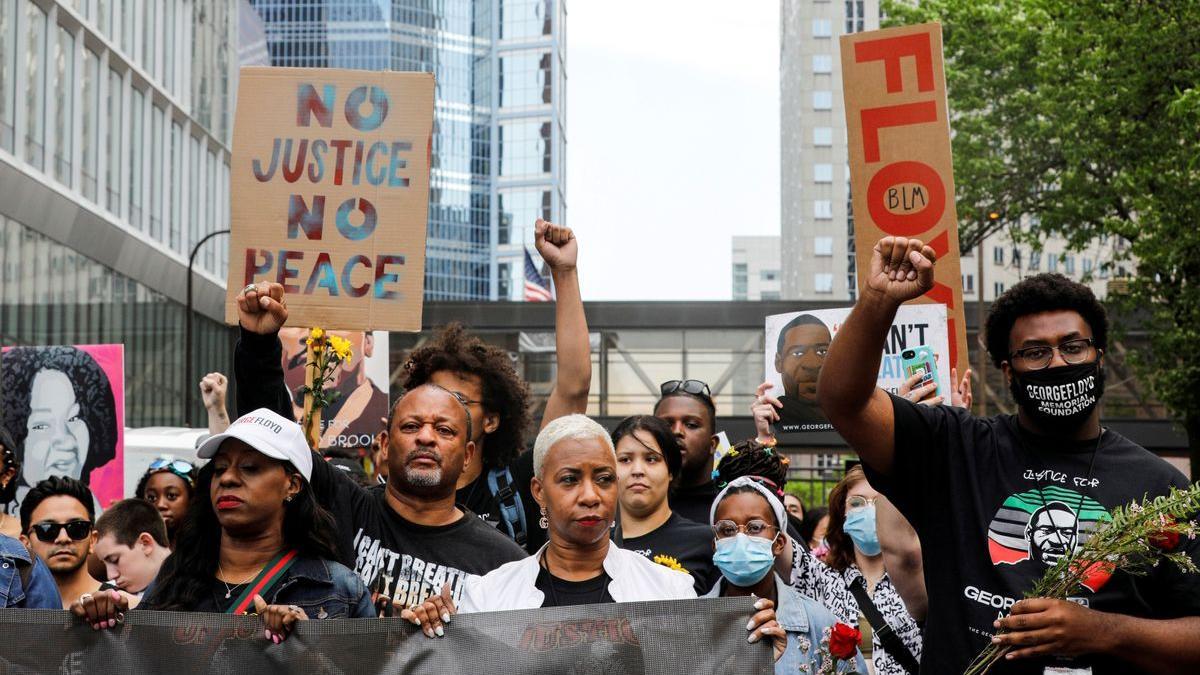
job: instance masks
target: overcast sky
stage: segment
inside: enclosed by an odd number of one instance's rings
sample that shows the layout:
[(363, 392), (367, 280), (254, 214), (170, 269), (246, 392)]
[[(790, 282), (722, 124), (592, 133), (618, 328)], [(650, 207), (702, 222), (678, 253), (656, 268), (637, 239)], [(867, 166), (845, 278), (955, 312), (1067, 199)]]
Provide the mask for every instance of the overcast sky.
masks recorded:
[(768, 0), (735, 3), (706, 0), (591, 0), (567, 4), (567, 223), (579, 233), (582, 294), (586, 300), (730, 299), (730, 251), (733, 234), (779, 234), (778, 3)]

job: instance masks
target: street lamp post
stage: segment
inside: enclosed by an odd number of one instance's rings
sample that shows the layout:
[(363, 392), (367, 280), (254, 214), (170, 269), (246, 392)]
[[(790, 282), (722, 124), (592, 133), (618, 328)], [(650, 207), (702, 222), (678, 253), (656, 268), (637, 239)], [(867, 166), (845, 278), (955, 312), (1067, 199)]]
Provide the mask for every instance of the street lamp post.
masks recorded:
[(189, 258), (187, 277), (185, 329), (185, 347), (184, 351), (185, 365), (184, 399), (183, 418), (185, 425), (190, 427), (192, 423), (191, 415), (194, 392), (193, 351), (193, 271), (195, 259), (201, 247), (215, 236), (230, 233), (230, 229), (222, 229), (210, 233), (197, 242), (191, 251)]

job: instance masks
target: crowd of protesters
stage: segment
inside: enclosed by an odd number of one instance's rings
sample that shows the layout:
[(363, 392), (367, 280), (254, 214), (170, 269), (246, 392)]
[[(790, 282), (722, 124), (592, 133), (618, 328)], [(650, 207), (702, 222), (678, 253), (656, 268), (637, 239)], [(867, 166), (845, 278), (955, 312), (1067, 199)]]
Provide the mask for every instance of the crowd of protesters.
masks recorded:
[[(0, 427), (0, 503), (24, 489), (19, 516), (0, 519), (0, 606), (68, 609), (95, 629), (112, 628), (134, 608), (260, 615), (266, 641), (283, 642), (299, 620), (400, 616), (434, 639), (451, 632), (454, 614), (687, 598), (754, 596), (747, 650), (770, 644), (778, 673), (819, 672), (821, 643), (841, 623), (861, 632), (861, 650), (851, 658), (859, 673), (959, 673), (991, 641), (1014, 648), (994, 673), (1198, 672), (1200, 652), (1200, 579), (1161, 565), (1142, 578), (1119, 573), (1077, 602), (1021, 598), (1054, 557), (1068, 554), (1084, 532), (1077, 519), (1086, 498), (1108, 509), (1188, 482), (1167, 463), (1100, 424), (1096, 403), (1102, 394), (1109, 320), (1089, 289), (1058, 275), (1040, 274), (1017, 284), (993, 303), (986, 327), (988, 353), (1011, 387), (1019, 414), (973, 417), (969, 371), (946, 397), (912, 379), (895, 395), (875, 387), (881, 349), (898, 306), (932, 287), (933, 250), (916, 240), (885, 238), (876, 246), (866, 288), (830, 346), (804, 404), (818, 407), (861, 459), (824, 498), (809, 504), (787, 491), (789, 463), (772, 430), (787, 402), (760, 385), (751, 410), (758, 436), (732, 445), (717, 462), (717, 410), (708, 384), (692, 379), (664, 381), (653, 409), (622, 420), (611, 432), (585, 415), (591, 375), (587, 325), (575, 270), (578, 243), (569, 229), (538, 221), (535, 238), (556, 285), (557, 377), (531, 444), (532, 396), (506, 353), (454, 325), (410, 354), (401, 388), (369, 451), (369, 463), (327, 458), (309, 449), (284, 380), (279, 333), (288, 323), (287, 299), (280, 284), (249, 285), (237, 296), (240, 336), (232, 366), (237, 393), (232, 423), (225, 407), (226, 377), (209, 373), (200, 384), (211, 430), (193, 459), (164, 456), (151, 463), (134, 494), (98, 514), (90, 488), (75, 478), (53, 476), (27, 486), (20, 482), (22, 446)], [(1018, 562), (996, 562), (989, 534), (1006, 499), (1018, 494), (1042, 496), (1048, 531)], [(1045, 475), (1069, 475), (1082, 493), (1074, 510), (1042, 488)], [(1066, 385), (1078, 406), (1046, 406), (1046, 389)], [(1200, 545), (1189, 539), (1180, 549), (1196, 560)]]

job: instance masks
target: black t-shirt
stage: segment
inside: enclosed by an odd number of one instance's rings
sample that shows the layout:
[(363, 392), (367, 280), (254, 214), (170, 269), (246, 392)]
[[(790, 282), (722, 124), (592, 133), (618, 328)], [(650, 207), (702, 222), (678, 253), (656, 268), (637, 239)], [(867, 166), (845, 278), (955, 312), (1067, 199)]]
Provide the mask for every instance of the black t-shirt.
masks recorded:
[[(892, 396), (895, 419), (895, 459), (892, 474), (886, 477), (866, 467), (869, 482), (893, 502), (917, 530), (922, 546), (929, 602), (922, 673), (960, 673), (991, 640), (993, 625), (1044, 573), (1049, 561), (1074, 546), (1076, 523), (1080, 542), (1117, 506), (1168, 493), (1170, 487), (1185, 487), (1189, 481), (1169, 464), (1111, 430), (1102, 432), (1090, 480), (1087, 475), (1096, 441), (1074, 444), (1038, 438), (1020, 429), (1015, 416), (979, 418), (953, 406), (923, 406)], [(1200, 613), (1200, 575), (1184, 575), (1173, 564), (1162, 563), (1140, 578), (1121, 573), (1097, 577), (1071, 599), (1093, 609), (1148, 618), (1168, 619)], [(1132, 672), (1130, 667), (1116, 659), (1083, 658), (1075, 663), (1080, 667), (1091, 666), (1095, 675)], [(1042, 673), (1044, 667), (1062, 662), (1023, 660), (998, 664), (993, 673)], [(1184, 541), (1184, 551), (1200, 560), (1200, 541)]]
[[(535, 553), (547, 540), (547, 533), (539, 527), (540, 510), (530, 491), (530, 483), (533, 475), (532, 462), (532, 452), (525, 451), (508, 467), (513, 481), (513, 488), (519, 493), (521, 505), (525, 514), (526, 552)], [(488, 473), (492, 470), (485, 467), (478, 477), (471, 483), (458, 490), (456, 498), (459, 504), (465, 506), (486, 522), (495, 527), (504, 535), (508, 536), (508, 530), (501, 521), (501, 513), (499, 501), (492, 493), (488, 484)]]
[(401, 517), (386, 503), (386, 486), (362, 488), (344, 473), (315, 457), (311, 485), (318, 500), (332, 512), (337, 522), (340, 552), (345, 564), (359, 574), (372, 592), (392, 597), (394, 612), (423, 603), (429, 596), (439, 594), (444, 584), (449, 582), (455, 603), (459, 601), (466, 575), (484, 575), (508, 562), (526, 557), (524, 550), (465, 508), (464, 517), (449, 525), (432, 527), (413, 523)]
[(693, 578), (697, 596), (707, 593), (720, 575), (713, 563), (713, 532), (708, 526), (693, 522), (672, 513), (668, 520), (651, 532), (637, 537), (625, 538), (618, 542), (621, 548), (634, 551), (661, 565), (689, 573)]
[(687, 486), (676, 489), (669, 497), (669, 504), (672, 511), (682, 517), (695, 523), (705, 523), (709, 521), (712, 502), (719, 491), (713, 481), (711, 480), (696, 486)]
[(610, 579), (606, 573), (590, 579), (576, 582), (562, 579), (550, 574), (545, 567), (541, 567), (534, 586), (544, 594), (543, 608), (610, 603), (615, 602), (608, 590)]

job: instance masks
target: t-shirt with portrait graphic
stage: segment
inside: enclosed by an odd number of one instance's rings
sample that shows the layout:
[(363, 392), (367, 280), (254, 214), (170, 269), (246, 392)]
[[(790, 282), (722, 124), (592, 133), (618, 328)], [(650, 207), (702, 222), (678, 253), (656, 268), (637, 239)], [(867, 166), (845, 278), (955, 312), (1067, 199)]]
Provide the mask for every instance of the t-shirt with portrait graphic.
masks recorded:
[(673, 512), (668, 520), (652, 531), (637, 537), (623, 538), (617, 543), (621, 548), (639, 553), (654, 562), (690, 574), (693, 578), (697, 595), (703, 595), (709, 591), (720, 575), (713, 564), (714, 536), (710, 527), (686, 519)]
[[(895, 419), (895, 456), (892, 474), (885, 476), (865, 466), (870, 484), (888, 497), (914, 526), (921, 540), (929, 602), (922, 667), (922, 673), (961, 673), (993, 636), (993, 624), (1042, 577), (1049, 565), (1085, 541), (1115, 507), (1168, 493), (1171, 487), (1186, 487), (1189, 481), (1168, 463), (1113, 431), (1104, 429), (1099, 439), (1073, 444), (1037, 437), (1019, 427), (1016, 416), (979, 418), (958, 407), (917, 405), (893, 395)], [(1186, 575), (1167, 562), (1152, 569), (1147, 577), (1096, 573), (1072, 600), (1095, 610), (1163, 620), (1200, 613), (1200, 575)], [(1042, 673), (1047, 666), (1090, 667), (1094, 675), (1132, 672), (1130, 667), (1116, 659), (1082, 657), (1073, 661), (1028, 659), (999, 663), (992, 673)], [(1184, 540), (1183, 549), (1200, 561), (1200, 541)]]

